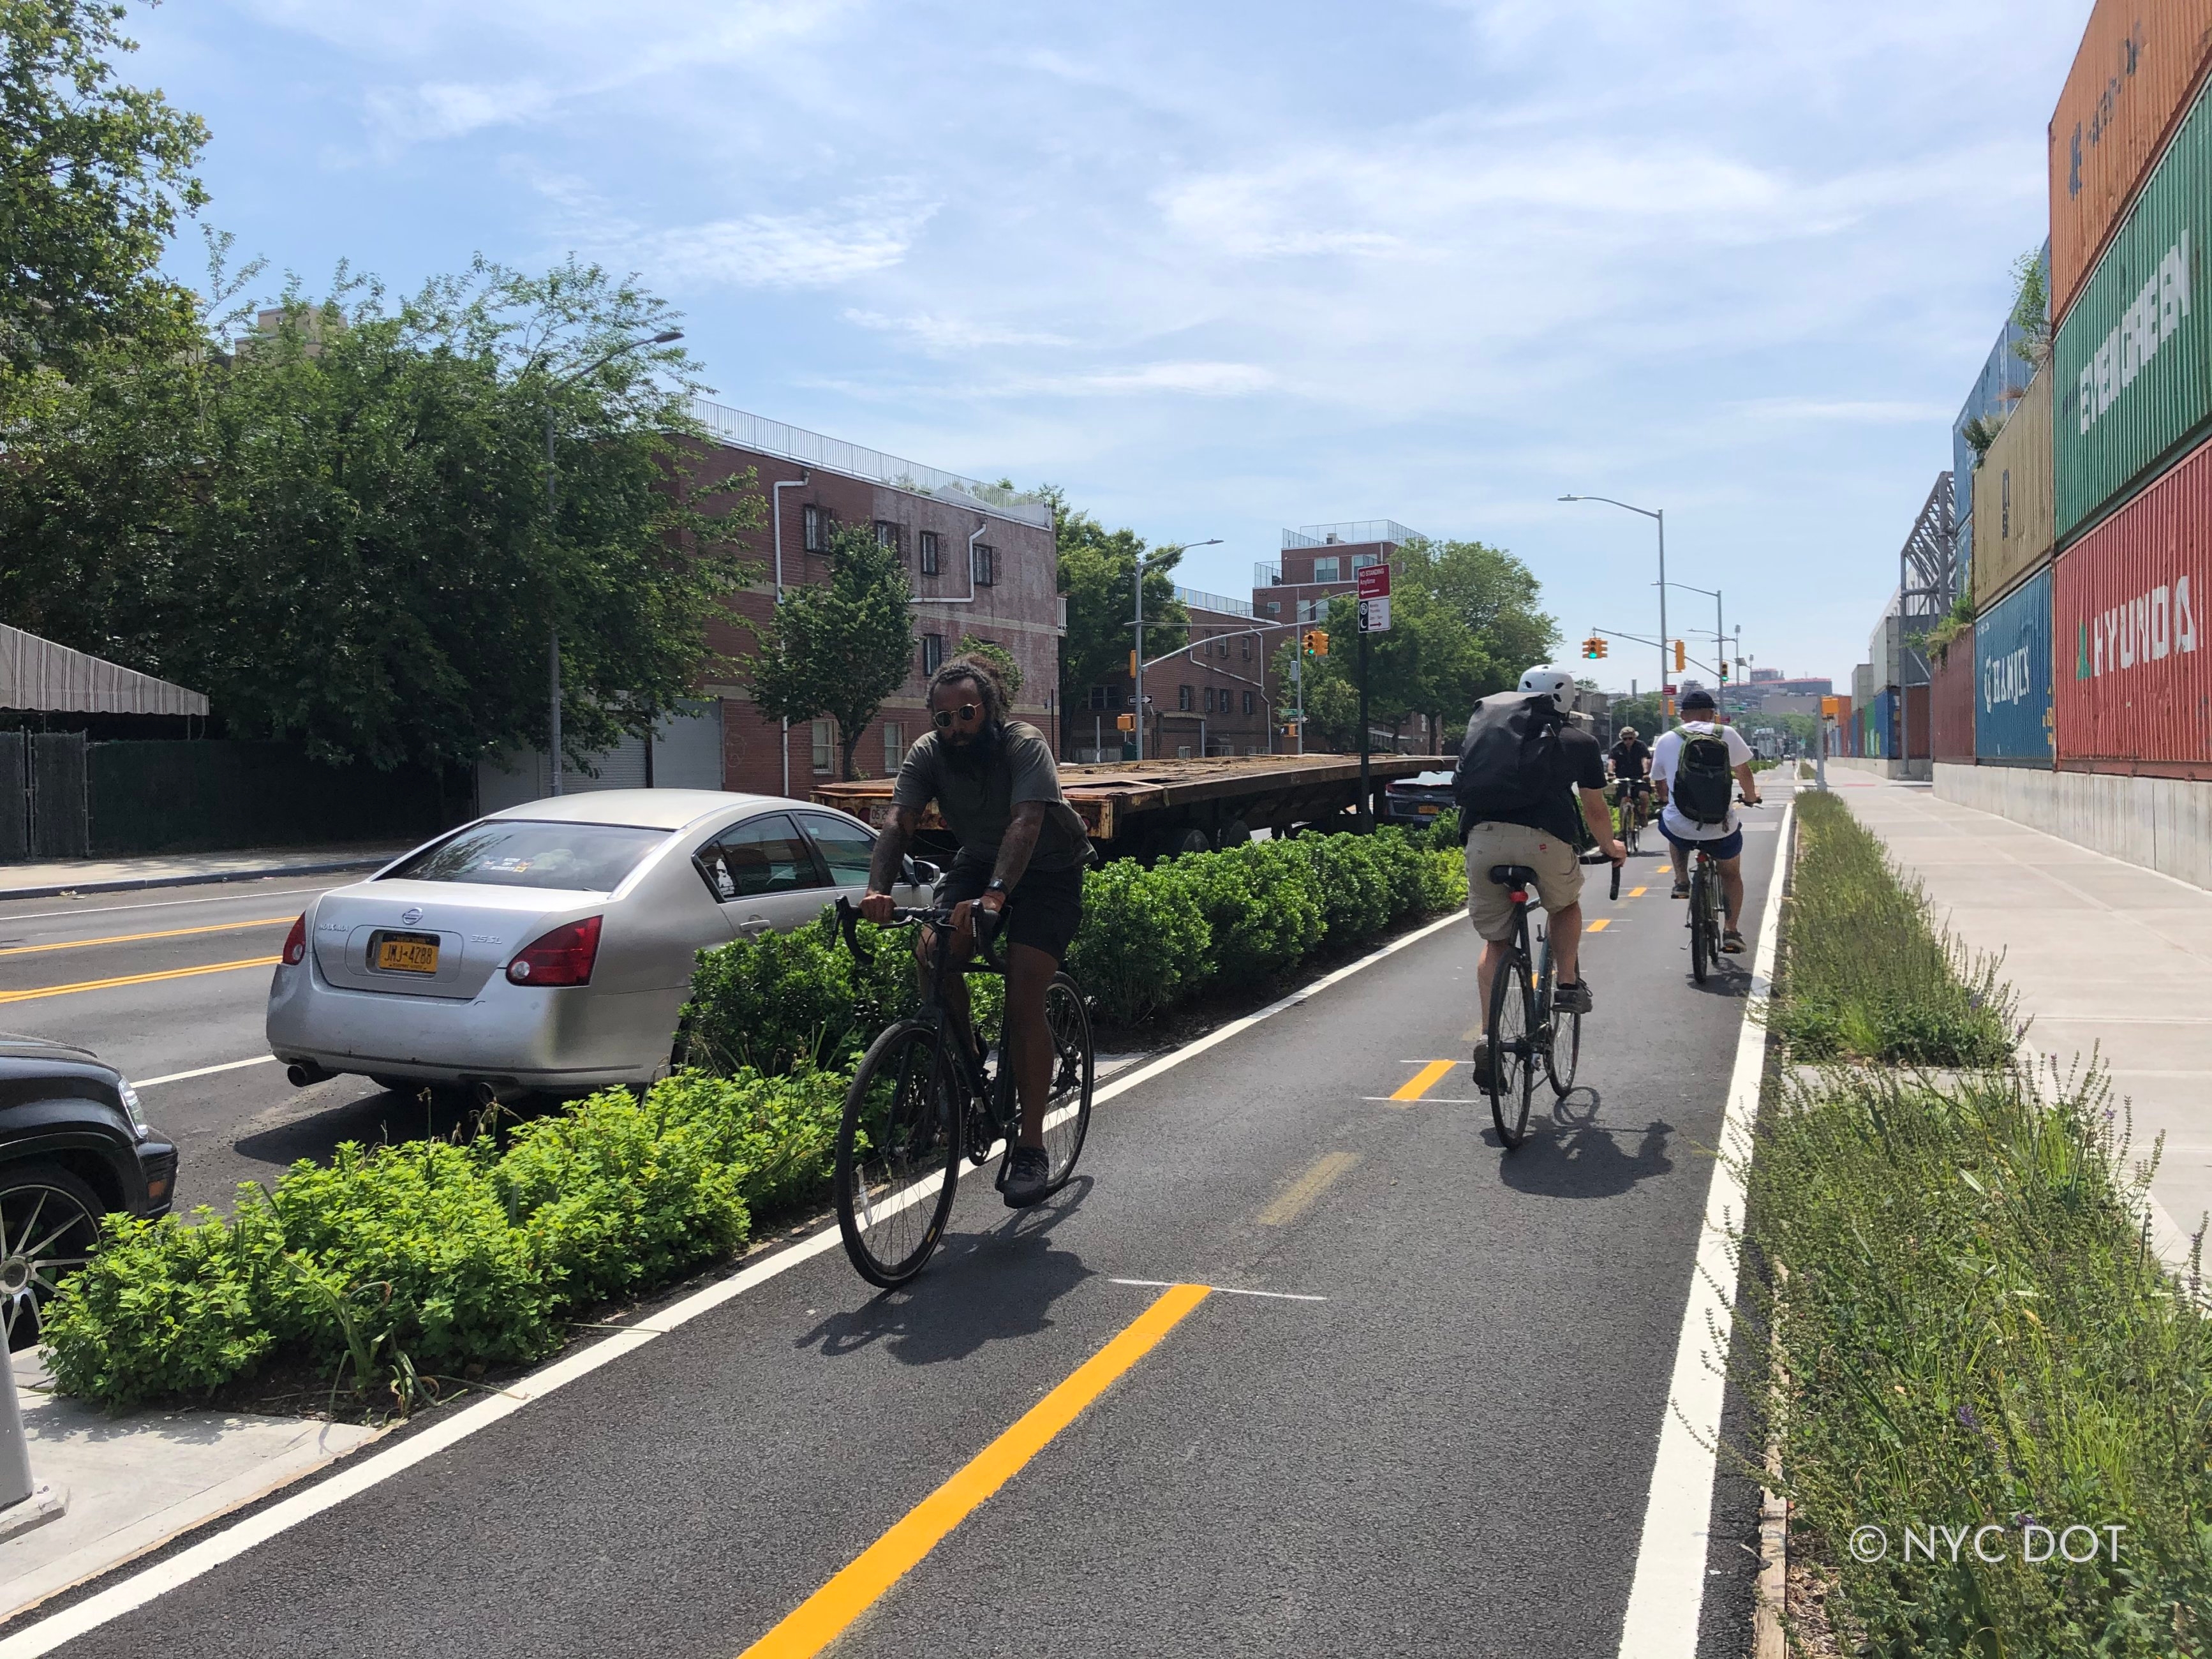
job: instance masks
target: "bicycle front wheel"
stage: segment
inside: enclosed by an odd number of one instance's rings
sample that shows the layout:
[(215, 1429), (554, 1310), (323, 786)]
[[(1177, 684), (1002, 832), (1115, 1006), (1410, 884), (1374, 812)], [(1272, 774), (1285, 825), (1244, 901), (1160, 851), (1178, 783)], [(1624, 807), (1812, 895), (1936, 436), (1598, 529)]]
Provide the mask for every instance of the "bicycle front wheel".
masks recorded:
[(932, 1025), (907, 1020), (886, 1030), (868, 1049), (848, 1091), (836, 1147), (836, 1201), (842, 1241), (855, 1269), (868, 1281), (888, 1289), (904, 1284), (921, 1272), (942, 1237), (956, 1192), (964, 1091), (957, 1083)]
[(1049, 982), (1046, 996), (1046, 1022), (1053, 1048), (1053, 1068), (1045, 1116), (1044, 1139), (1050, 1170), (1048, 1191), (1056, 1191), (1072, 1175), (1087, 1136), (1095, 1077), (1095, 1053), (1086, 1004), (1076, 981), (1062, 971)]
[(1507, 1148), (1518, 1147), (1525, 1133), (1536, 1063), (1534, 1048), (1534, 998), (1527, 961), (1516, 954), (1500, 967), (1492, 984), (1490, 1003), (1488, 1041), (1490, 1071), (1488, 1091), (1495, 1124), (1502, 1142)]

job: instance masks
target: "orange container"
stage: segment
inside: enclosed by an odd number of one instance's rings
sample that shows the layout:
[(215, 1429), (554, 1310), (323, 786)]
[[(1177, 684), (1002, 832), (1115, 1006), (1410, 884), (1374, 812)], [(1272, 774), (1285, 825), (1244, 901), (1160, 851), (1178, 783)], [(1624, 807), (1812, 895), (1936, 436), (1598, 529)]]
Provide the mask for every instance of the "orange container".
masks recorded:
[(2051, 216), (2051, 317), (2054, 326), (2062, 319), (2185, 110), (2212, 52), (2212, 0), (2097, 0), (2048, 129)]

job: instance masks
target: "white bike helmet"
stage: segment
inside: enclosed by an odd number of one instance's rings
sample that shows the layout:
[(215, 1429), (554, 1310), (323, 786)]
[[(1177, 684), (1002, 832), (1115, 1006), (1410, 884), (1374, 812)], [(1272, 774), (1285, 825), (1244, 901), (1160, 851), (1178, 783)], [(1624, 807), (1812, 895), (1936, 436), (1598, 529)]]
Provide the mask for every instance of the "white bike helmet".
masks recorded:
[(1575, 678), (1571, 672), (1551, 664), (1532, 666), (1522, 676), (1518, 689), (1522, 694), (1549, 694), (1560, 714), (1571, 713), (1576, 690)]

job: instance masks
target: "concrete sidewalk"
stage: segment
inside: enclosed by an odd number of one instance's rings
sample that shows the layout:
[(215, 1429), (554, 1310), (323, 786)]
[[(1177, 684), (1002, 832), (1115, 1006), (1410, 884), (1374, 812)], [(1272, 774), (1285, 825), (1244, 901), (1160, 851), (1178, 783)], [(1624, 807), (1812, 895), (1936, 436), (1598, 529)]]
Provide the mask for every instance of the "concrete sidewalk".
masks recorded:
[(338, 873), (377, 868), (416, 843), (411, 842), (349, 844), (298, 849), (254, 849), (126, 859), (71, 860), (0, 866), (0, 902), (61, 896)]
[(2179, 1265), (2212, 1202), (2212, 892), (1934, 794), (1929, 785), (1887, 781), (1832, 769), (1828, 781), (1861, 821), (1886, 843), (1899, 868), (1922, 881), (1936, 915), (1970, 950), (2003, 954), (2001, 975), (2018, 994), (2021, 1015), (2031, 1020), (2024, 1048), (2066, 1068), (2094, 1050), (2103, 1058), (2117, 1095), (2132, 1102), (2136, 1152), (2145, 1155), (2162, 1133), (2164, 1151), (2152, 1188), (2154, 1241), (2164, 1257)]

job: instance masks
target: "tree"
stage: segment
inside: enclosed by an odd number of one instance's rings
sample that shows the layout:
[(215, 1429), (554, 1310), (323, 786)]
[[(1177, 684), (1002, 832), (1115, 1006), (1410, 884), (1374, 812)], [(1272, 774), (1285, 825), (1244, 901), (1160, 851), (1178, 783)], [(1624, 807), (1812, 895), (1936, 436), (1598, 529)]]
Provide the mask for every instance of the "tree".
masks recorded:
[(971, 635), (963, 635), (960, 643), (960, 653), (984, 659), (997, 671), (1010, 704), (1018, 694), (1023, 682), (1021, 671), (1012, 653), (1001, 644)]
[[(1126, 674), (1133, 639), (1135, 561), (1145, 553), (1146, 543), (1126, 528), (1109, 532), (1091, 515), (1070, 508), (1059, 490), (1048, 485), (1041, 491), (1054, 504), (1060, 590), (1068, 599), (1067, 632), (1061, 642), (1060, 660), (1063, 709), (1079, 702), (1091, 687)], [(1173, 573), (1182, 550), (1171, 550), (1146, 568), (1144, 579), (1145, 649), (1149, 659), (1170, 653), (1188, 642), (1188, 611), (1175, 597)]]
[(191, 169), (209, 135), (199, 117), (173, 109), (161, 94), (116, 83), (109, 56), (137, 50), (118, 30), (125, 8), (78, 0), (0, 0), (0, 372), (10, 380), (45, 365), (73, 369), (85, 349), (117, 334), (151, 331), (176, 341), (190, 331), (190, 299), (155, 270), (179, 211), (195, 212), (206, 198)]
[(841, 525), (833, 531), (830, 550), (832, 574), (828, 587), (794, 586), (780, 599), (750, 671), (756, 703), (770, 716), (799, 720), (826, 715), (836, 722), (843, 780), (858, 779), (854, 757), (862, 734), (886, 697), (903, 684), (913, 670), (915, 647), (908, 580), (895, 551), (880, 545), (869, 528)]
[[(0, 433), (13, 464), (0, 471), (0, 615), (52, 638), (206, 691), (234, 735), (301, 738), (319, 759), (467, 767), (486, 754), (545, 741), (547, 642), (556, 626), (562, 641), (564, 747), (574, 757), (637, 733), (714, 667), (705, 631), (724, 594), (750, 577), (726, 536), (762, 519), (755, 497), (711, 521), (687, 500), (680, 446), (690, 366), (678, 348), (606, 354), (664, 327), (672, 314), (654, 298), (574, 263), (532, 277), (482, 263), (388, 311), (375, 284), (343, 275), (320, 305), (289, 293), (275, 327), (240, 343), (225, 339), (226, 318), (201, 318), (202, 349), (178, 354), (131, 338), (94, 347), (70, 380), (46, 374)], [(558, 514), (548, 517), (544, 429), (550, 411), (556, 436)]]

